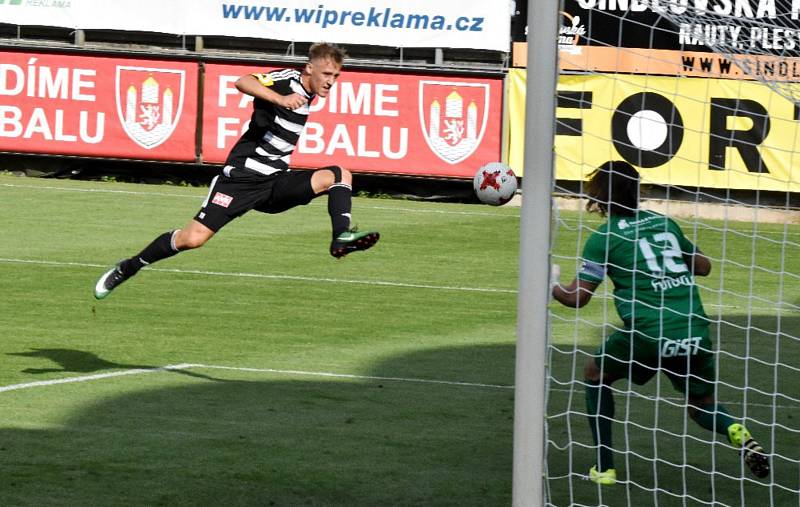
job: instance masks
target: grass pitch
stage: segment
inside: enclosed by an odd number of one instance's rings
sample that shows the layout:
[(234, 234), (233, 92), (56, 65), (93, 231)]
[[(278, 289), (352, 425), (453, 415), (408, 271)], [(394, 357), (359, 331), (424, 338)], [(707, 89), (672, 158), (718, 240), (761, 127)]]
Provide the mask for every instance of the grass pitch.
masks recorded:
[[(381, 230), (382, 240), (374, 249), (336, 261), (327, 252), (331, 231), (324, 198), (279, 216), (252, 213), (232, 223), (200, 250), (185, 253), (144, 270), (100, 303), (91, 296), (94, 282), (107, 266), (138, 251), (159, 233), (185, 224), (205, 197), (206, 189), (0, 177), (4, 237), (0, 247), (1, 300), (0, 395), (4, 409), (0, 413), (0, 505), (501, 505), (510, 503), (518, 209), (355, 198), (353, 216), (359, 226)], [(84, 381), (50, 385), (39, 382), (77, 378)], [(169, 365), (182, 365), (172, 370), (151, 371)]]
[[(184, 225), (205, 198), (205, 189), (0, 177), (0, 203), (4, 218), (0, 248), (0, 330), (0, 401), (0, 505), (510, 505), (514, 358), (519, 209), (358, 198), (354, 202), (354, 221), (383, 235), (375, 249), (336, 261), (328, 255), (329, 225), (324, 199), (277, 216), (251, 213), (229, 225), (205, 246), (147, 268), (100, 303), (91, 296), (95, 280), (111, 263), (137, 252), (159, 233)], [(782, 242), (753, 241), (752, 236), (703, 229), (697, 242), (714, 258), (727, 258), (703, 284), (708, 313), (722, 316), (717, 339), (725, 352), (720, 395), (737, 417), (744, 415), (760, 441), (782, 456), (770, 481), (745, 480), (732, 449), (702, 442), (711, 436), (683, 419), (681, 403), (665, 383), (660, 401), (651, 400), (658, 384), (632, 388), (630, 396), (617, 395), (620, 485), (602, 491), (580, 478), (593, 460), (583, 410), (581, 371), (584, 355), (602, 339), (604, 319), (618, 323), (602, 294), (579, 313), (553, 305), (553, 344), (550, 361), (548, 489), (553, 504), (669, 505), (797, 503), (799, 410), (793, 401), (769, 395), (777, 390), (796, 398), (799, 387), (787, 366), (800, 364), (797, 317), (746, 294), (799, 303), (800, 289), (772, 272), (799, 273), (800, 252), (780, 252)], [(574, 215), (563, 213), (556, 255), (574, 256), (583, 240)], [(759, 236), (781, 238), (782, 226), (764, 226)], [(747, 269), (754, 252), (767, 270)], [(572, 274), (568, 260), (560, 259), (565, 279)], [(739, 389), (745, 383), (764, 392)]]

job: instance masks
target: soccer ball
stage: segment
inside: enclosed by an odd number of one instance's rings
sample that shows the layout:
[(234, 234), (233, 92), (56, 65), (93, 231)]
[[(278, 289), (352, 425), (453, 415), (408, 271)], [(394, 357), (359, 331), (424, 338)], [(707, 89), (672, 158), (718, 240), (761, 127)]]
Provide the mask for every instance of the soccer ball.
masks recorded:
[(499, 162), (490, 162), (479, 168), (473, 179), (473, 185), (475, 193), (481, 202), (491, 205), (497, 206), (502, 205), (510, 201), (514, 195), (517, 189), (517, 180), (515, 174), (509, 166)]

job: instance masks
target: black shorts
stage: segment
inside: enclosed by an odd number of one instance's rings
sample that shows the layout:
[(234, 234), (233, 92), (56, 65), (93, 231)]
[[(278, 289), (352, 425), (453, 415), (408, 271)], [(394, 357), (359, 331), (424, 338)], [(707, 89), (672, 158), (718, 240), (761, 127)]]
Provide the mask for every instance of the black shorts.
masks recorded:
[(274, 214), (282, 212), (297, 206), (308, 204), (315, 196), (311, 183), (312, 171), (280, 171), (267, 176), (241, 169), (234, 168), (218, 175), (212, 180), (207, 198), (194, 219), (216, 232), (229, 222), (251, 210)]

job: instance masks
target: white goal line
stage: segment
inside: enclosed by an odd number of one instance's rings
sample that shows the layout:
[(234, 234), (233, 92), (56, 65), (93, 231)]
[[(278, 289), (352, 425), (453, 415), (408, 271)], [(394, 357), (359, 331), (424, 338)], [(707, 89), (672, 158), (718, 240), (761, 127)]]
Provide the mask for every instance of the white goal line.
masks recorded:
[(513, 385), (488, 384), (475, 382), (399, 377), (376, 376), (314, 371), (289, 370), (266, 368), (236, 367), (232, 366), (210, 365), (195, 363), (182, 363), (154, 368), (140, 368), (87, 375), (22, 383), (0, 386), (0, 393), (25, 389), (73, 383), (79, 383), (125, 376), (184, 370), (205, 369), (227, 370), (232, 371), (266, 373), (291, 376), (304, 376), (373, 381), (399, 382), (406, 383), (445, 385), (450, 386), (498, 389), (514, 389)]

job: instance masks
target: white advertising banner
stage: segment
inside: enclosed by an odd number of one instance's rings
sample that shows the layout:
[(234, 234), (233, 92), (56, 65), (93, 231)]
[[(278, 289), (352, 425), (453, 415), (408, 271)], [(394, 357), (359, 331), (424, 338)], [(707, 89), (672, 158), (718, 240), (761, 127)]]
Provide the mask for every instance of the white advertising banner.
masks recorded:
[(510, 44), (510, 1), (463, 0), (440, 2), (425, 0), (369, 0), (227, 0), (0, 0), (0, 23), (55, 26), (79, 29), (96, 29), (146, 31), (186, 35), (210, 35), (259, 38), (304, 42), (325, 41), (346, 44), (360, 44), (396, 47), (436, 47), (482, 49), (508, 52)]

